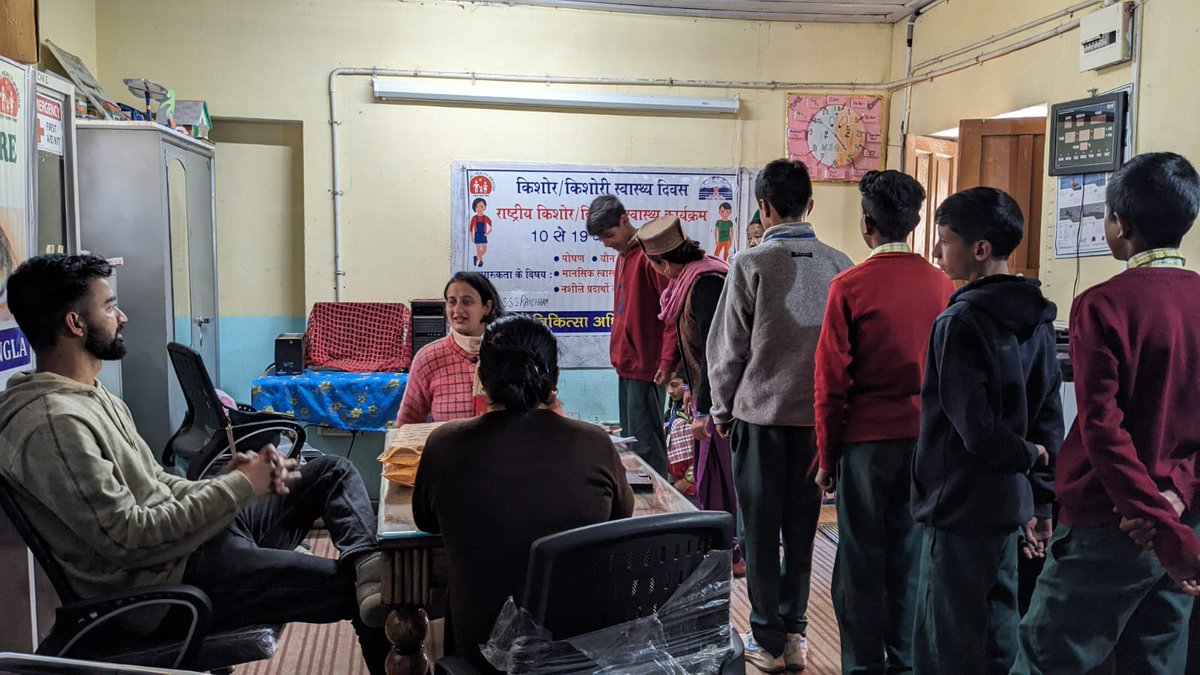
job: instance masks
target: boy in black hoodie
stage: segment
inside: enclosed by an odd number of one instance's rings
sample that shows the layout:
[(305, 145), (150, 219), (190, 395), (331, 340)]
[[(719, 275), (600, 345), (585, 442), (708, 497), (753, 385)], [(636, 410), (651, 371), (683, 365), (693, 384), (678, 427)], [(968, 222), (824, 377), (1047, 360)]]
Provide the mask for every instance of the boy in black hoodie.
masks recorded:
[(1050, 534), (1051, 507), (1054, 495), (1052, 466), (1064, 434), (1052, 322), (1057, 308), (1043, 297), (1037, 281), (1010, 275), (1007, 259), (1023, 237), (1023, 216), (1014, 199), (999, 189), (979, 187), (950, 196), (936, 211), (939, 240), (934, 256), (950, 278), (969, 282), (951, 297), (951, 303), (934, 324), (922, 393), (921, 431), (913, 463), (912, 504), (914, 520), (924, 524), (913, 647), (915, 673), (1008, 673), (1016, 657), (1018, 632), (1017, 585), (1018, 548), (1028, 557), (1041, 557)]

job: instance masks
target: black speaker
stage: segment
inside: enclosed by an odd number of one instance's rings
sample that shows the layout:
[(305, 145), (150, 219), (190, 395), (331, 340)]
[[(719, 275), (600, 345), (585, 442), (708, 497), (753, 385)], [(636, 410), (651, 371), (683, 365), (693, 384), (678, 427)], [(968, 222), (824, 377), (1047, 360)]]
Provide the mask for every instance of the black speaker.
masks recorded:
[(448, 328), (445, 316), (445, 301), (441, 299), (421, 299), (411, 301), (413, 344), (413, 351), (414, 355), (423, 347), (447, 335)]
[(275, 375), (297, 375), (302, 374), (304, 369), (305, 333), (285, 333), (277, 336), (275, 340), (275, 362), (274, 371)]

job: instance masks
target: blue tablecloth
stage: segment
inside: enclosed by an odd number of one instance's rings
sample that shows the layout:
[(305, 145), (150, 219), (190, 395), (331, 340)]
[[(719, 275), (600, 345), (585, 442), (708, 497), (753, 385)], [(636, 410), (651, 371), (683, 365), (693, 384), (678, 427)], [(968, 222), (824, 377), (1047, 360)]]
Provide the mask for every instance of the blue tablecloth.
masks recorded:
[(408, 379), (406, 373), (355, 373), (328, 371), (308, 371), (298, 376), (266, 376), (253, 381), (251, 387), (252, 405), (259, 410), (289, 413), (295, 415), (299, 421), (350, 431), (384, 431), (389, 423), (396, 419)]

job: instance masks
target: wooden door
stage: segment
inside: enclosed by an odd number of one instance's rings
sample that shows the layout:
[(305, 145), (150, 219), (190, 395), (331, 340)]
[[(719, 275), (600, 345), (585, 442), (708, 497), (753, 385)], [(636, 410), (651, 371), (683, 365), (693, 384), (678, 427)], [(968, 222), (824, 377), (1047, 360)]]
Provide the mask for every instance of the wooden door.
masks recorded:
[(958, 164), (958, 145), (955, 141), (913, 135), (908, 140), (905, 165), (906, 172), (915, 178), (926, 190), (926, 200), (923, 205), (920, 222), (908, 241), (915, 252), (932, 261), (933, 248), (937, 239), (937, 231), (934, 218), (937, 209), (945, 199), (956, 191)]
[(1018, 202), (1025, 219), (1025, 237), (1009, 259), (1010, 272), (1038, 279), (1040, 264), (1041, 225), (1043, 199), (1046, 118), (1011, 118), (1013, 119), (961, 120), (960, 125), (957, 188), (961, 190), (979, 186), (995, 187), (1004, 190)]

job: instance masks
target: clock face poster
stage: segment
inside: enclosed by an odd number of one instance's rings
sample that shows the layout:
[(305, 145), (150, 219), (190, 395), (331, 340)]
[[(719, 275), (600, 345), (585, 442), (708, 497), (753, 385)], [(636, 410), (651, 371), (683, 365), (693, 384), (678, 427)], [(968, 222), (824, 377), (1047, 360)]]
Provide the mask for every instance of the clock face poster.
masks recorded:
[(884, 98), (877, 96), (823, 94), (788, 94), (787, 101), (786, 146), (788, 158), (803, 162), (809, 170), (812, 180), (819, 182), (840, 182), (857, 183), (867, 171), (884, 169)]

